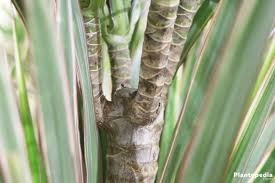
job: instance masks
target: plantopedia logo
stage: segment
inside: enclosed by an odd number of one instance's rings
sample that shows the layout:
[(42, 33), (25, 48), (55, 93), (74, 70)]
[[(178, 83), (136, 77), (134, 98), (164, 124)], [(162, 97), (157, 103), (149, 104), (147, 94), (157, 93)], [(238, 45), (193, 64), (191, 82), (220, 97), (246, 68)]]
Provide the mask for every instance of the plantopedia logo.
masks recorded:
[(234, 173), (233, 177), (236, 178), (259, 178), (270, 179), (274, 176), (272, 174), (268, 172), (262, 173), (246, 173), (234, 172)]

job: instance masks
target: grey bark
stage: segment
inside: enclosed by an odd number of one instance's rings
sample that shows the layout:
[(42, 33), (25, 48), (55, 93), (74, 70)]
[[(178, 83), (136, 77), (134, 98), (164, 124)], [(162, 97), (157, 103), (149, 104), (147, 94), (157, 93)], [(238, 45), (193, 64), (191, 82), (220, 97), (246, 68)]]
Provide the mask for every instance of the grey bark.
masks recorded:
[(187, 40), (187, 35), (191, 26), (193, 18), (199, 7), (201, 2), (201, 0), (180, 0), (180, 3), (178, 8), (176, 21), (174, 27), (171, 46), (170, 47), (170, 51), (168, 59), (168, 64), (165, 71), (166, 77), (165, 84), (162, 95), (163, 100), (166, 100), (169, 87), (170, 86), (178, 64), (180, 60), (181, 53), (185, 44), (186, 38)]
[(168, 4), (170, 5), (163, 4), (157, 1), (152, 1), (149, 11), (148, 18), (147, 27), (145, 33), (142, 57), (141, 60), (141, 67), (139, 81), (138, 91), (134, 102), (132, 107), (133, 111), (132, 118), (136, 123), (145, 125), (152, 122), (158, 115), (160, 111), (159, 109), (162, 104), (161, 100), (161, 96), (162, 90), (164, 86), (166, 73), (165, 72), (168, 61), (168, 57), (170, 48), (170, 44), (172, 39), (173, 29), (176, 17), (178, 3), (175, 0), (175, 4)]
[(114, 183), (140, 182), (145, 183), (152, 183), (154, 182), (157, 170), (157, 163), (159, 151), (159, 142), (164, 120), (163, 116), (164, 112), (162, 105), (160, 111), (154, 121), (147, 125), (141, 125), (131, 120), (131, 108), (134, 96), (137, 93), (131, 89), (125, 88), (117, 91), (113, 101), (106, 104), (104, 110), (104, 119), (108, 124), (107, 132), (109, 136), (108, 139), (109, 144), (107, 156), (108, 167), (107, 178), (107, 182)]
[(131, 62), (130, 53), (128, 45), (128, 43), (122, 44), (110, 44), (109, 42), (108, 47), (109, 53), (111, 60), (111, 69), (112, 83), (113, 93), (123, 87), (130, 87), (130, 66)]

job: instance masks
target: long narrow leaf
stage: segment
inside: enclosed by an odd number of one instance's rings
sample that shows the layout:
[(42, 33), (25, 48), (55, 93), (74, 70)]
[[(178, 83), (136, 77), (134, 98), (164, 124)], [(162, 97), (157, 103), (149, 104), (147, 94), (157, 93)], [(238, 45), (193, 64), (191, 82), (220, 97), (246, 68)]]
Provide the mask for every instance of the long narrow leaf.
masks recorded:
[(270, 45), (267, 51), (264, 64), (259, 75), (252, 95), (251, 98), (254, 98), (265, 77), (269, 68), (270, 68), (271, 64), (274, 63), (275, 51), (275, 33), (272, 37)]
[(191, 81), (192, 73), (195, 63), (196, 63), (198, 50), (199, 50), (200, 40), (196, 43), (195, 43), (194, 47), (190, 52), (186, 65), (185, 64), (183, 69), (182, 67), (182, 72), (178, 71), (177, 75), (174, 79), (171, 87), (170, 88), (168, 98), (168, 102), (165, 113), (165, 122), (164, 127), (161, 138), (160, 152), (159, 161), (158, 159), (159, 164), (159, 168), (161, 171), (163, 167), (172, 141), (173, 133), (175, 129), (179, 115), (180, 111), (181, 110), (184, 103), (189, 85)]
[[(252, 104), (244, 121), (244, 126), (241, 132), (242, 134), (231, 158), (229, 168), (227, 172), (227, 182), (231, 182), (233, 177), (233, 172), (242, 172), (243, 169), (248, 159), (250, 154), (256, 143), (255, 143), (259, 137), (262, 131), (266, 124), (264, 123), (269, 114), (270, 110), (274, 104), (275, 88), (275, 64), (273, 64), (269, 71), (261, 89), (256, 96), (256, 97)], [(255, 160), (250, 160), (253, 161)]]
[(26, 22), (25, 17), (26, 19), (26, 15), (23, 3), (23, 0), (11, 0), (13, 4), (21, 18), (25, 25)]
[(102, 42), (101, 47), (102, 45), (101, 52), (101, 61), (103, 65), (103, 75), (102, 88), (103, 94), (108, 101), (111, 101), (112, 89), (112, 84), (111, 71), (111, 67), (110, 58), (108, 52), (108, 47), (105, 41), (102, 38)]
[(83, 22), (81, 14), (80, 8), (77, 1), (73, 1), (72, 4), (74, 8), (73, 10), (74, 14), (73, 13), (74, 25), (75, 37), (78, 62), (77, 61), (77, 66), (79, 70), (79, 77), (83, 94), (84, 126), (84, 137), (85, 157), (87, 177), (87, 182), (92, 183), (97, 183), (99, 178), (98, 175), (98, 148), (99, 150), (98, 134), (95, 117), (93, 102), (91, 85), (89, 72), (88, 61), (88, 56), (87, 51), (85, 34)]
[(138, 88), (139, 76), (140, 66), (142, 51), (143, 44), (144, 38), (144, 33), (146, 28), (147, 22), (148, 13), (149, 9), (150, 1), (146, 0), (141, 0), (143, 1), (139, 1), (141, 8), (141, 10), (138, 21), (136, 24), (134, 32), (130, 43), (129, 44), (130, 53), (132, 62), (131, 71), (131, 80), (130, 80), (132, 88)]
[[(217, 11), (216, 16), (222, 17), (226, 17), (226, 19), (213, 20), (214, 27), (211, 28), (211, 34), (207, 38), (206, 43), (204, 42), (204, 46), (203, 51), (200, 55), (198, 60), (194, 63), (190, 63), (193, 68), (190, 80), (190, 85), (187, 92), (184, 105), (178, 120), (177, 125), (174, 132), (173, 139), (171, 143), (170, 148), (165, 164), (163, 168), (159, 169), (159, 173), (158, 182), (164, 181), (163, 182), (171, 180), (176, 176), (177, 170), (179, 168), (181, 160), (186, 149), (186, 146), (191, 136), (191, 131), (195, 124), (194, 120), (202, 104), (202, 99), (205, 94), (208, 83), (210, 79), (211, 73), (215, 66), (220, 61), (213, 59), (217, 57), (217, 53), (221, 50), (220, 46), (223, 42), (229, 31), (230, 23), (226, 24), (225, 20), (228, 22), (232, 22), (234, 18), (233, 13), (235, 11), (234, 4), (228, 7), (228, 11), (221, 12)], [(215, 36), (219, 33), (219, 37)]]
[[(266, 119), (264, 128), (260, 134), (260, 135), (256, 141), (254, 146), (247, 158), (246, 161), (245, 166), (243, 166), (243, 168), (238, 171), (235, 172), (237, 173), (241, 173), (245, 174), (250, 173), (259, 173), (259, 168), (262, 167), (264, 159), (267, 159), (268, 156), (274, 147), (275, 137), (275, 119), (274, 110), (273, 112), (268, 119)], [(249, 182), (250, 177), (246, 176), (245, 178), (245, 176), (233, 179), (233, 182)]]
[[(176, 171), (184, 153), (191, 156), (193, 158), (185, 157), (188, 165), (181, 167), (185, 176), (184, 180), (188, 182), (194, 182), (207, 181), (211, 173), (206, 174), (205, 171), (209, 171), (210, 166), (214, 167), (216, 173), (212, 182), (217, 182), (221, 177), (223, 173), (219, 173), (225, 165), (220, 162), (220, 167), (212, 164), (214, 156), (210, 152), (216, 153), (218, 144), (224, 152), (223, 156), (215, 155), (219, 157), (218, 161), (225, 161), (229, 154), (228, 147), (232, 141), (233, 133), (236, 129), (238, 120), (243, 109), (242, 102), (246, 99), (245, 97), (253, 80), (260, 65), (260, 57), (267, 33), (270, 29), (271, 23), (264, 22), (262, 35), (258, 37), (258, 42), (249, 44), (243, 40), (256, 42), (255, 38), (250, 38), (252, 32), (260, 31), (255, 28), (255, 23), (250, 19), (251, 23), (246, 25), (251, 25), (250, 34), (240, 36), (234, 35), (230, 42), (225, 38), (231, 36), (234, 23), (237, 24), (235, 20), (239, 13), (239, 9), (243, 2), (241, 1), (230, 1), (224, 0), (221, 3), (216, 15), (217, 19), (214, 19), (214, 26), (212, 26), (210, 35), (204, 49), (201, 57), (194, 70), (194, 76), (191, 83), (191, 87), (188, 93), (186, 102), (181, 117), (175, 132), (175, 137), (172, 143), (170, 151), (168, 155), (167, 162), (161, 177), (164, 182), (171, 180), (173, 177), (170, 172)], [(236, 121), (232, 125), (228, 141), (221, 146), (220, 142), (212, 143), (212, 140), (221, 140), (221, 137), (212, 137), (215, 135), (221, 135), (221, 132), (214, 133), (220, 124), (220, 130), (224, 130), (225, 123), (220, 123), (214, 128), (215, 121), (219, 119), (224, 120), (223, 115), (224, 106), (214, 107), (214, 101), (220, 101), (219, 105), (224, 104), (228, 97), (223, 96), (225, 88), (229, 92), (231, 88), (238, 88), (233, 84), (239, 84), (245, 88), (240, 89), (243, 93), (243, 97), (238, 106), (234, 110), (237, 115), (232, 115)], [(198, 138), (200, 143), (196, 143), (196, 153), (190, 153), (190, 147), (186, 149), (186, 145), (191, 136), (194, 126), (200, 126), (198, 132), (192, 134), (194, 138)], [(218, 81), (221, 82), (229, 81), (228, 86), (220, 84), (220, 92), (215, 91), (216, 97), (209, 106), (207, 98), (211, 96), (210, 94), (206, 95), (207, 87), (209, 93)], [(241, 76), (242, 71), (239, 70), (241, 65), (235, 66), (236, 70), (232, 70), (233, 66), (236, 62), (244, 65), (248, 65), (251, 67), (242, 67), (255, 72), (243, 73), (249, 75), (248, 80), (243, 84), (239, 83), (245, 82)], [(210, 121), (209, 113), (204, 119), (197, 120), (199, 109), (209, 110), (212, 109), (212, 117)], [(229, 44), (233, 44), (232, 42), (242, 38), (242, 47), (236, 44), (240, 50), (230, 49), (230, 52), (223, 52), (224, 49), (229, 48)], [(231, 76), (236, 76), (234, 80), (227, 78), (229, 75), (217, 75), (217, 68), (222, 69), (218, 72), (226, 74), (230, 71)], [(206, 157), (207, 153), (211, 154), (210, 163), (206, 164), (204, 157)], [(228, 102), (228, 111), (233, 110), (232, 102)], [(238, 31), (239, 34), (248, 29), (244, 26), (243, 31)], [(207, 120), (207, 125), (203, 125), (199, 125), (203, 120), (205, 124)], [(194, 147), (194, 143), (192, 140), (189, 146)], [(254, 47), (246, 47), (246, 45), (258, 45)], [(211, 143), (214, 147), (209, 152)], [(179, 173), (179, 180), (182, 178), (181, 173)], [(250, 60), (254, 60), (254, 65), (250, 62)], [(269, 20), (272, 14), (268, 14)], [(222, 76), (224, 80), (218, 78)], [(197, 147), (201, 147), (199, 152)], [(208, 131), (206, 134), (206, 126)], [(253, 54), (253, 59), (250, 59)], [(206, 141), (211, 139), (211, 142)], [(212, 79), (211, 83), (208, 82)], [(269, 12), (267, 7), (267, 13)], [(241, 58), (236, 58), (238, 56)]]
[(10, 76), (8, 72), (7, 57), (4, 50), (0, 47), (0, 111), (0, 158), (1, 174), (5, 182), (15, 182), (32, 183), (31, 172), (29, 167), (27, 154), (26, 154), (24, 137), (18, 110), (16, 104), (14, 92), (12, 89), (12, 82)]
[[(64, 52), (65, 65), (66, 65), (69, 84), (69, 86), (71, 101), (73, 108), (73, 117), (74, 123), (73, 130), (77, 139), (76, 153), (80, 158), (81, 161), (82, 159), (81, 155), (80, 138), (78, 121), (77, 94), (76, 69), (76, 54), (74, 34), (73, 25), (73, 16), (72, 1), (70, 0), (61, 0), (57, 2), (58, 12), (57, 16), (59, 33), (58, 35), (60, 39), (62, 44), (60, 46), (63, 48)], [(77, 165), (76, 165), (80, 172), (79, 175), (78, 180), (83, 181), (83, 177), (82, 162), (78, 160)]]
[(38, 79), (39, 97), (42, 109), (43, 121), (40, 125), (45, 135), (42, 141), (45, 145), (46, 149), (45, 149), (47, 160), (49, 166), (48, 169), (51, 182), (64, 182), (68, 183), (73, 182), (79, 182), (79, 179), (81, 172), (77, 165), (79, 164), (80, 158), (76, 150), (78, 146), (76, 137), (73, 129), (74, 125), (72, 112), (73, 111), (70, 99), (69, 86), (65, 62), (62, 56), (63, 51), (60, 48), (60, 42), (57, 41), (56, 32), (52, 19), (53, 11), (49, 2), (33, 0), (34, 1), (25, 1), (31, 39), (32, 41), (34, 57), (36, 66)]
[[(261, 3), (257, 0), (249, 1), (248, 5), (246, 0), (242, 1), (228, 1), (224, 0), (221, 6), (222, 11), (232, 4), (237, 3), (236, 16), (232, 27), (234, 31), (228, 35), (227, 41), (224, 41), (223, 48), (228, 51), (224, 52), (220, 52), (218, 58), (222, 61), (217, 67), (213, 74), (213, 78), (204, 101), (203, 109), (197, 120), (198, 124), (193, 133), (193, 137), (189, 145), (187, 153), (184, 158), (184, 163), (180, 173), (187, 182), (211, 182), (215, 183), (223, 182), (223, 176), (231, 153), (235, 138), (238, 132), (244, 112), (246, 112), (246, 103), (253, 88), (253, 83), (255, 80), (263, 62), (261, 59), (272, 24), (275, 13), (271, 7), (275, 6), (275, 1), (271, 0), (265, 3)], [(257, 33), (257, 37), (255, 39), (255, 33)], [(215, 171), (215, 176), (212, 175)], [(242, 22), (248, 22), (245, 24)]]
[[(265, 179), (265, 180), (270, 181), (268, 182), (274, 181), (274, 177), (273, 180), (271, 180), (275, 173), (275, 148), (273, 148), (273, 150), (265, 156), (267, 156), (266, 160), (259, 166), (262, 166), (261, 170), (257, 173), (260, 174), (262, 174), (262, 176), (267, 176), (263, 178)], [(257, 177), (255, 181), (252, 183), (259, 183), (263, 182), (263, 179), (262, 177), (258, 176), (260, 177)]]
[(16, 29), (15, 18), (13, 21), (13, 27), (14, 47), (15, 45), (14, 51), (15, 57), (16, 73), (16, 77), (19, 93), (19, 107), (21, 115), (26, 143), (27, 150), (29, 162), (30, 162), (30, 167), (32, 172), (33, 182), (38, 183), (42, 178), (42, 182), (46, 182), (46, 174), (44, 165), (42, 157), (39, 151), (38, 143), (37, 142), (35, 136), (35, 131), (33, 126), (33, 122), (30, 109), (27, 92), (25, 84), (25, 79), (22, 67), (21, 60), (21, 54), (19, 48), (19, 44)]

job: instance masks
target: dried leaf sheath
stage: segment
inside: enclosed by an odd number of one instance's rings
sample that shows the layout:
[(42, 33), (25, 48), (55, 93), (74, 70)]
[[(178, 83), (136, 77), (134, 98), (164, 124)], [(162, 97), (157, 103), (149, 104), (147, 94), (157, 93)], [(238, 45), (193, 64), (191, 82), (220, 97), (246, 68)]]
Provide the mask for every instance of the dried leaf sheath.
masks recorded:
[(143, 124), (149, 123), (159, 114), (160, 99), (162, 91), (165, 81), (165, 69), (167, 65), (168, 61), (168, 57), (170, 45), (172, 38), (173, 29), (176, 17), (178, 2), (167, 2), (167, 4), (162, 4), (157, 1), (152, 1), (149, 12), (148, 17), (147, 27), (145, 33), (143, 49), (142, 57), (141, 62), (141, 67), (139, 85), (138, 91), (133, 105), (133, 116), (132, 116), (136, 123)]
[(93, 100), (95, 107), (96, 119), (97, 123), (102, 123), (103, 121), (103, 112), (102, 114), (104, 98), (102, 90), (102, 81), (101, 68), (102, 68), (100, 60), (101, 49), (100, 42), (100, 35), (98, 18), (90, 15), (84, 15), (84, 22), (86, 34), (87, 44), (88, 53), (89, 65), (90, 74), (92, 86)]
[(170, 49), (170, 51), (168, 59), (168, 64), (166, 68), (165, 74), (166, 74), (165, 86), (163, 92), (163, 98), (166, 99), (168, 90), (171, 83), (177, 67), (181, 54), (183, 48), (187, 37), (187, 34), (191, 26), (193, 18), (198, 9), (200, 5), (201, 0), (180, 0), (180, 4), (178, 8), (176, 21), (174, 27), (173, 37)]

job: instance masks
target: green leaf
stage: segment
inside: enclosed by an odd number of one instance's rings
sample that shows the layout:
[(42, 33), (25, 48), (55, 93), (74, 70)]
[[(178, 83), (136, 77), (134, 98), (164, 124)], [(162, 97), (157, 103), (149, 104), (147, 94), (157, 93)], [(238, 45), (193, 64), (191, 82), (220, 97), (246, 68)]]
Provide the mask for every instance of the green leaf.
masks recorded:
[[(131, 8), (129, 12), (129, 18), (125, 6), (124, 8), (124, 4), (117, 0), (115, 0), (113, 5), (116, 4), (116, 7), (115, 7), (111, 5), (111, 11), (106, 4), (103, 8), (98, 10), (97, 12), (99, 15), (101, 26), (101, 32), (102, 36), (106, 42), (106, 43), (115, 45), (120, 44), (129, 44), (131, 40), (135, 30), (136, 25), (139, 19), (139, 16), (141, 12), (141, 7), (143, 3), (137, 0), (133, 0)], [(125, 25), (129, 25), (126, 28)]]
[[(242, 172), (247, 162), (254, 147), (258, 143), (255, 143), (261, 134), (262, 131), (266, 125), (265, 122), (271, 109), (274, 104), (275, 88), (275, 63), (270, 68), (267, 75), (251, 106), (244, 120), (242, 129), (240, 137), (232, 155), (230, 162), (229, 168), (227, 171), (227, 182), (231, 182), (233, 177), (233, 172)], [(253, 159), (249, 161), (254, 161)]]
[(76, 61), (74, 39), (73, 25), (72, 10), (72, 4), (70, 0), (69, 1), (65, 0), (61, 0), (57, 2), (57, 7), (58, 7), (57, 11), (57, 15), (56, 19), (58, 19), (58, 27), (59, 33), (58, 35), (61, 39), (62, 44), (60, 45), (63, 47), (64, 51), (64, 57), (69, 81), (70, 93), (73, 103), (74, 101), (74, 95), (76, 83), (75, 79), (76, 73), (75, 73), (76, 68), (75, 67)]
[(32, 182), (31, 173), (25, 148), (25, 144), (23, 132), (23, 128), (21, 125), (19, 114), (15, 99), (15, 94), (12, 88), (12, 82), (10, 76), (8, 72), (9, 70), (7, 62), (7, 57), (5, 51), (0, 47), (0, 103), (0, 153), (1, 175), (5, 182)]
[(82, 9), (90, 9), (90, 10), (92, 9), (94, 11), (98, 9), (103, 7), (106, 1), (107, 0), (80, 0), (79, 2)]
[[(275, 135), (274, 137), (275, 125), (275, 118), (274, 111), (273, 111), (269, 118), (264, 121), (265, 125), (253, 147), (249, 155), (247, 155), (245, 164), (244, 165), (240, 171), (240, 173), (258, 173), (260, 168), (263, 167), (263, 164), (268, 157), (269, 153), (274, 149)], [(236, 182), (242, 181), (243, 182), (247, 182), (249, 181), (249, 177), (243, 177), (240, 179), (233, 179), (235, 183)]]
[(78, 166), (80, 164), (81, 160), (78, 153), (78, 140), (74, 131), (73, 110), (69, 91), (69, 86), (66, 65), (63, 55), (64, 52), (61, 45), (60, 40), (57, 36), (55, 29), (54, 22), (51, 18), (54, 12), (49, 3), (45, 1), (40, 1), (35, 0), (31, 1), (26, 1), (26, 9), (28, 20), (28, 26), (32, 43), (36, 69), (37, 73), (38, 81), (39, 98), (41, 106), (43, 119), (39, 126), (43, 134), (42, 142), (47, 149), (46, 154), (48, 165), (49, 182), (64, 182), (68, 183), (73, 182), (81, 182), (81, 172)]
[(124, 1), (118, 0), (111, 0), (113, 1), (109, 1), (109, 6), (110, 12), (112, 15), (112, 23), (113, 27), (111, 29), (113, 34), (121, 35), (125, 35), (123, 34), (127, 33), (129, 24), (128, 12), (126, 9), (126, 7)]
[(108, 101), (111, 101), (112, 91), (112, 85), (111, 72), (111, 68), (110, 57), (108, 53), (108, 47), (106, 43), (102, 38), (101, 40), (102, 42), (101, 47), (102, 45), (101, 55), (101, 59), (100, 59), (103, 65), (103, 75), (102, 88), (103, 94)]
[[(73, 128), (77, 142), (76, 152), (78, 157), (82, 160), (82, 157), (80, 143), (80, 139), (78, 117), (78, 111), (77, 90), (76, 71), (77, 73), (76, 64), (76, 51), (75, 44), (82, 44), (76, 41), (75, 40), (73, 22), (74, 24), (73, 15), (73, 8), (77, 8), (76, 7), (72, 7), (72, 1), (70, 0), (61, 0), (57, 2), (58, 12), (57, 16), (59, 29), (59, 35), (61, 39), (64, 52), (64, 57), (67, 70), (68, 79), (69, 83), (70, 95), (73, 108), (73, 116), (74, 124)], [(82, 163), (80, 160), (78, 163), (77, 161), (77, 168), (78, 168), (80, 172), (79, 177), (80, 180), (83, 180), (83, 176)]]
[[(181, 161), (185, 162), (180, 168), (177, 178), (180, 182), (183, 174), (185, 182), (219, 182), (223, 173), (230, 150), (229, 148), (232, 144), (237, 132), (238, 127), (247, 97), (258, 70), (261, 65), (261, 58), (260, 58), (271, 23), (272, 12), (269, 8), (271, 7), (273, 2), (265, 7), (259, 6), (258, 11), (254, 10), (256, 2), (247, 7), (250, 11), (239, 10), (241, 5), (243, 5), (242, 1), (232, 1), (224, 0), (220, 4), (211, 28), (209, 36), (193, 72), (192, 80), (183, 109), (176, 128), (173, 140), (166, 163), (160, 177), (159, 181), (168, 182), (173, 179)], [(257, 31), (257, 39), (253, 36)], [(265, 16), (258, 15), (262, 12)], [(265, 21), (260, 20), (264, 17)], [(242, 17), (240, 12), (244, 13)], [(230, 117), (230, 123), (227, 121)], [(244, 18), (243, 22), (240, 18)]]
[[(270, 177), (271, 174), (273, 176), (271, 177), (265, 178), (259, 177), (258, 176), (254, 182), (255, 183), (267, 182), (264, 180), (270, 181), (268, 182), (272, 182), (272, 180), (271, 180), (275, 173), (275, 148), (273, 148), (273, 150), (266, 155), (265, 158), (268, 158), (259, 166), (263, 166), (262, 167), (258, 173), (259, 174), (263, 174), (263, 175), (268, 173)], [(273, 177), (273, 182), (274, 180), (274, 179)]]
[(161, 137), (160, 149), (160, 153), (158, 162), (158, 166), (160, 170), (162, 170), (172, 141), (173, 133), (175, 129), (179, 115), (180, 111), (181, 110), (184, 103), (189, 85), (190, 85), (192, 74), (193, 69), (197, 59), (198, 54), (197, 54), (200, 49), (200, 42), (201, 44), (200, 38), (191, 50), (189, 54), (187, 62), (182, 68), (183, 69), (178, 71), (176, 76), (173, 81), (168, 94), (168, 101), (165, 113), (165, 122), (163, 131)]
[(24, 24), (26, 24), (26, 18), (25, 20), (26, 16), (26, 13), (24, 7), (23, 0), (11, 0), (13, 4), (21, 18)]
[(32, 174), (33, 182), (37, 183), (41, 181), (40, 180), (41, 178), (42, 182), (46, 182), (47, 179), (44, 164), (42, 157), (41, 153), (40, 155), (38, 144), (35, 137), (35, 131), (33, 126), (33, 122), (30, 109), (27, 92), (25, 84), (25, 79), (22, 67), (21, 60), (21, 56), (19, 48), (19, 42), (16, 30), (16, 28), (15, 17), (13, 20), (13, 30), (14, 46), (15, 63), (16, 73), (16, 77), (19, 93), (19, 106), (24, 132), (29, 163), (30, 163), (30, 167)]
[(140, 65), (142, 52), (144, 37), (145, 29), (146, 29), (148, 13), (150, 4), (150, 1), (144, 0), (140, 1), (139, 1), (141, 9), (141, 11), (139, 15), (135, 15), (135, 16), (139, 16), (139, 18), (135, 26), (133, 34), (131, 40), (129, 44), (130, 53), (132, 62), (131, 73), (131, 78), (130, 82), (132, 87), (134, 88), (138, 88), (139, 77)]
[[(220, 12), (227, 11), (230, 6), (237, 11), (233, 12), (234, 20), (231, 25), (232, 29), (227, 38), (221, 46), (225, 51), (218, 53), (218, 58), (221, 62), (216, 67), (212, 75), (213, 79), (208, 88), (200, 114), (197, 119), (197, 126), (193, 132), (193, 136), (188, 147), (187, 152), (184, 157), (184, 161), (179, 173), (180, 179), (184, 178), (186, 182), (223, 182), (226, 166), (233, 148), (232, 148), (240, 126), (243, 116), (246, 111), (246, 103), (253, 88), (254, 83), (260, 68), (263, 63), (262, 56), (268, 36), (272, 27), (272, 24), (275, 13), (272, 9), (275, 5), (275, 1), (271, 0), (263, 4), (257, 0), (252, 1), (248, 4), (238, 1), (226, 1), (222, 1)], [(217, 23), (221, 17), (225, 23), (229, 23), (222, 16), (217, 19)]]
[(265, 61), (260, 73), (258, 77), (257, 81), (255, 85), (255, 88), (251, 97), (252, 98), (254, 98), (266, 75), (268, 70), (270, 67), (272, 63), (275, 56), (275, 35), (273, 35), (271, 40), (269, 41), (271, 42), (266, 54), (265, 59)]
[(101, 172), (98, 172), (98, 149), (99, 151), (98, 133), (96, 125), (92, 94), (88, 62), (88, 57), (86, 43), (85, 32), (81, 13), (79, 5), (77, 1), (72, 1), (75, 38), (75, 42), (77, 59), (77, 65), (79, 73), (79, 78), (82, 90), (83, 99), (83, 103), (84, 137), (84, 143), (85, 159), (87, 176), (86, 180), (90, 183), (97, 183), (99, 178), (98, 175)]
[[(233, 14), (236, 10), (235, 11), (233, 3), (231, 7), (230, 5), (227, 10), (215, 16), (226, 17), (226, 19), (220, 19), (218, 22), (214, 20), (212, 22), (216, 24), (214, 24), (211, 32), (207, 34), (207, 40), (202, 44), (204, 45), (203, 52), (199, 54), (199, 59), (195, 60), (186, 64), (191, 66), (190, 70), (191, 72), (190, 84), (185, 86), (187, 91), (186, 97), (184, 100), (184, 104), (175, 129), (172, 142), (171, 143), (169, 153), (163, 168), (160, 167), (158, 174), (158, 182), (171, 180), (175, 178), (176, 174), (181, 162), (181, 160), (186, 149), (187, 144), (191, 137), (191, 131), (196, 124), (195, 119), (200, 108), (211, 76), (211, 74), (215, 67), (215, 65), (219, 63), (219, 60), (215, 59), (220, 51), (220, 46), (223, 42), (229, 31), (230, 24), (223, 21), (232, 22), (234, 18)], [(219, 36), (215, 35), (219, 34)]]

